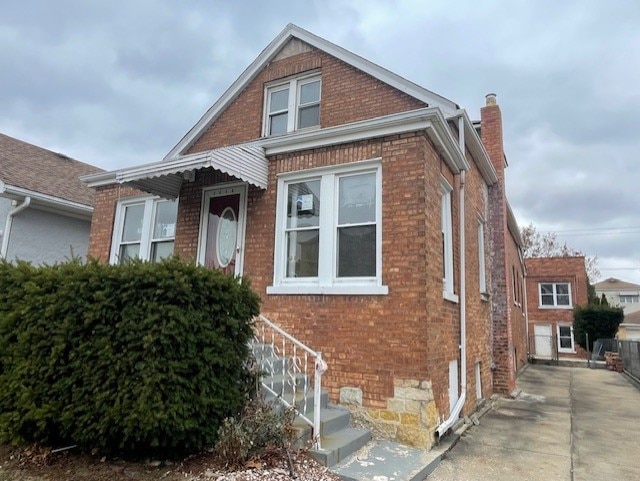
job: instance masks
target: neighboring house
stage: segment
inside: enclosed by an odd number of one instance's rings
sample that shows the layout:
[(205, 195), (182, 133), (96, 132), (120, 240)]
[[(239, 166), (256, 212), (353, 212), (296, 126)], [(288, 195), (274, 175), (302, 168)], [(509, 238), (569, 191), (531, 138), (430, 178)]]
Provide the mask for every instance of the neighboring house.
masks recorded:
[(600, 297), (604, 294), (610, 306), (623, 308), (624, 316), (623, 322), (619, 327), (617, 335), (618, 339), (633, 340), (640, 340), (640, 285), (614, 278), (609, 278), (594, 284), (596, 294)]
[(576, 257), (560, 257), (530, 258), (525, 260), (530, 344), (530, 353), (532, 357), (539, 359), (582, 358), (586, 357), (586, 351), (576, 344), (573, 331), (573, 307), (579, 305), (586, 305), (588, 301), (588, 279), (583, 255)]
[(0, 133), (0, 257), (13, 261), (17, 259), (29, 261), (38, 264), (63, 261), (73, 256), (85, 256), (87, 252), (94, 192), (79, 180), (80, 176), (97, 173), (100, 169), (65, 156), (27, 143)]
[(640, 285), (628, 282), (615, 278), (609, 278), (594, 284), (596, 294), (600, 297), (604, 294), (610, 306), (618, 307), (622, 307), (626, 318), (628, 314), (640, 311)]
[(514, 388), (516, 371), (526, 360), (523, 267), (517, 224), (506, 202), (501, 114), (494, 95), (489, 95), (478, 127), (457, 104), (302, 29), (291, 24), (277, 36), (162, 161), (83, 178), (96, 192), (89, 254), (114, 264), (135, 256), (152, 261), (173, 253), (215, 269), (250, 278), (262, 301), (261, 312), (304, 343), (322, 353), (329, 367), (322, 380), (334, 403), (349, 398), (390, 429), (399, 440), (427, 448), (461, 416), (472, 412), (495, 391), (509, 392)]
[(636, 311), (630, 314), (625, 314), (623, 322), (619, 327), (616, 337), (622, 340), (629, 340), (640, 341), (640, 311)]

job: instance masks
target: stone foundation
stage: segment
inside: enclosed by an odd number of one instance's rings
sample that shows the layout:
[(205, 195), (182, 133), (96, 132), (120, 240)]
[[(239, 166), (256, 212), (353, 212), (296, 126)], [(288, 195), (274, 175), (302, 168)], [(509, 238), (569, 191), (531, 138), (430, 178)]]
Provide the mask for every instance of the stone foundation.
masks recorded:
[(342, 388), (340, 392), (340, 403), (351, 409), (354, 414), (354, 420), (372, 429), (374, 437), (390, 439), (407, 445), (430, 450), (434, 443), (434, 434), (440, 421), (433, 394), (431, 381), (405, 380), (395, 379), (394, 384), (394, 397), (388, 399), (386, 408), (364, 408), (358, 405), (357, 400), (362, 398), (358, 388)]

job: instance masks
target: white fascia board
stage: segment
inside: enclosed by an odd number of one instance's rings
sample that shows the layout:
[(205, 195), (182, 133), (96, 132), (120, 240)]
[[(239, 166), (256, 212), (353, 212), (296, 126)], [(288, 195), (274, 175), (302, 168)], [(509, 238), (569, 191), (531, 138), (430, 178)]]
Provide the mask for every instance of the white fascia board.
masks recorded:
[(163, 159), (168, 160), (177, 157), (190, 147), (203, 131), (207, 129), (224, 109), (233, 102), (240, 93), (278, 52), (283, 45), (293, 36), (290, 31), (291, 23), (276, 37), (243, 72), (211, 107), (205, 113), (200, 119), (171, 150)]
[(460, 109), (454, 117), (455, 118), (462, 116), (463, 118), (465, 143), (472, 155), (485, 181), (490, 186), (498, 182), (497, 174), (494, 167), (473, 123), (464, 109)]
[(438, 107), (447, 114), (454, 114), (458, 109), (457, 104), (406, 79), (374, 63), (323, 38), (315, 35), (295, 25), (291, 24), (287, 27), (291, 31), (291, 35), (347, 63), (393, 87), (413, 97), (423, 101), (431, 107)]
[(507, 202), (507, 222), (509, 230), (511, 233), (518, 246), (522, 247), (524, 244), (518, 224), (512, 209), (508, 201)]
[(79, 177), (80, 181), (84, 182), (89, 187), (97, 187), (112, 184), (116, 182), (116, 178), (118, 171), (110, 171), (108, 172), (101, 172), (99, 173), (86, 175)]
[(296, 38), (343, 61), (348, 64), (409, 95), (426, 103), (431, 107), (438, 107), (449, 115), (453, 115), (459, 108), (457, 104), (422, 87), (341, 47), (311, 33), (293, 24), (289, 24), (259, 55), (236, 80), (172, 149), (163, 159), (168, 160), (174, 158), (188, 149), (201, 133), (209, 127), (223, 110), (227, 108), (240, 93), (275, 56), (284, 45), (292, 38)]
[(13, 200), (21, 200), (29, 196), (32, 200), (32, 206), (41, 206), (46, 208), (51, 211), (63, 213), (68, 213), (76, 216), (85, 217), (91, 217), (93, 210), (92, 206), (71, 201), (57, 197), (26, 189), (14, 186), (3, 184), (0, 191), (0, 195)]
[(462, 170), (468, 170), (469, 166), (462, 152), (448, 127), (447, 122), (439, 108), (435, 107), (429, 107), (415, 110), (322, 129), (301, 132), (265, 139), (260, 142), (267, 156), (316, 148), (414, 131), (425, 130), (445, 158), (447, 163), (454, 173), (458, 173)]

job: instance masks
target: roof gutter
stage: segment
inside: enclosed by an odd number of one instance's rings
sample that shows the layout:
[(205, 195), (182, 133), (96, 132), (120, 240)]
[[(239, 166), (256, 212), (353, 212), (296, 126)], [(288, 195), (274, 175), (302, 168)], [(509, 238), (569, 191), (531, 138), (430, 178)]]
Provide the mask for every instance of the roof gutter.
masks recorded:
[(68, 200), (15, 186), (5, 184), (0, 181), (0, 195), (13, 200), (20, 201), (27, 197), (31, 198), (34, 207), (37, 206), (46, 210), (66, 212), (74, 216), (82, 218), (90, 218), (93, 211), (93, 206)]
[(459, 109), (455, 115), (448, 117), (449, 120), (458, 120), (458, 129), (463, 131), (463, 135), (466, 145), (461, 146), (462, 149), (467, 148), (475, 160), (479, 170), (488, 186), (491, 186), (498, 182), (497, 174), (493, 165), (473, 123), (464, 109)]
[[(13, 219), (16, 215), (29, 206), (31, 202), (31, 197), (25, 196), (21, 204), (18, 205), (16, 200), (13, 200), (12, 204), (14, 207), (8, 214), (6, 219), (5, 226), (4, 230), (2, 234), (2, 243), (0, 247), (0, 258), (6, 259), (9, 244), (9, 240), (12, 227)], [(5, 187), (3, 183), (2, 189), (3, 191)]]
[(428, 107), (419, 109), (392, 114), (370, 119), (320, 129), (297, 132), (289, 135), (265, 138), (256, 142), (264, 148), (266, 156), (293, 152), (353, 142), (373, 138), (399, 134), (415, 131), (424, 130), (435, 145), (454, 174), (458, 174), (463, 170), (469, 170), (469, 165), (457, 141), (449, 128), (447, 121), (441, 109), (437, 107)]

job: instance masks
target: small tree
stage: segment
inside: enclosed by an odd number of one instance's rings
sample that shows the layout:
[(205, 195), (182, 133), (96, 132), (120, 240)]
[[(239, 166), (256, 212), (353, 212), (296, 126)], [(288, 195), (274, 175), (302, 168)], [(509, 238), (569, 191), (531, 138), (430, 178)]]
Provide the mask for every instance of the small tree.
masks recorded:
[(607, 306), (609, 306), (608, 300), (605, 294), (606, 293), (602, 293), (600, 300), (600, 305)]
[[(624, 318), (623, 308), (613, 307), (606, 304), (580, 306), (574, 307), (574, 334), (576, 342), (582, 347), (591, 351), (593, 347), (593, 343), (598, 339), (610, 339), (614, 337), (618, 329)], [(588, 347), (586, 340), (587, 334), (589, 341)]]
[(589, 283), (587, 287), (588, 291), (588, 304), (591, 305), (599, 305), (600, 303), (600, 299), (597, 294), (595, 290), (595, 286), (593, 284)]
[(582, 252), (569, 246), (566, 242), (562, 244), (557, 238), (557, 233), (553, 232), (549, 232), (542, 234), (538, 232), (533, 224), (521, 228), (521, 234), (523, 241), (523, 253), (525, 258), (554, 257), (564, 257), (585, 256), (585, 266), (589, 280), (589, 282), (595, 282), (600, 276), (600, 272), (597, 266), (599, 258), (587, 256)]

